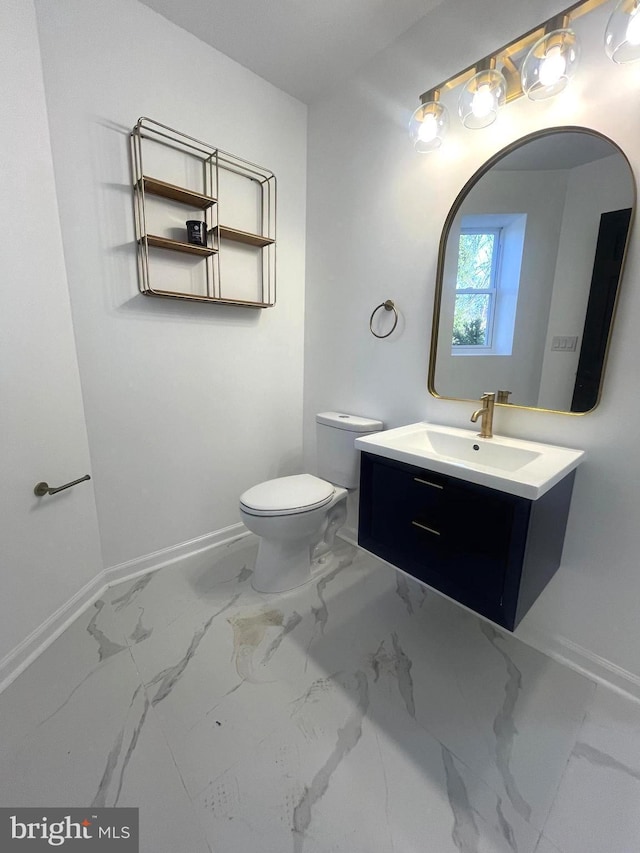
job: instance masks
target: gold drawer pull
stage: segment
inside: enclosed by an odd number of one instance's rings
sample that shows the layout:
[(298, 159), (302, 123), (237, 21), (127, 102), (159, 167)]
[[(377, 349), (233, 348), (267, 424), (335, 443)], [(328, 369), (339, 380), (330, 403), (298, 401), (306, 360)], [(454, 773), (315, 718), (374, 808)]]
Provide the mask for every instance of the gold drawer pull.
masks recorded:
[(414, 520), (411, 524), (423, 530), (435, 535), (440, 536), (441, 534), (440, 532), (427, 526), (420, 523)]
[(414, 481), (421, 484), (429, 486), (434, 488), (443, 490), (445, 486), (438, 484), (416, 477), (414, 477)]

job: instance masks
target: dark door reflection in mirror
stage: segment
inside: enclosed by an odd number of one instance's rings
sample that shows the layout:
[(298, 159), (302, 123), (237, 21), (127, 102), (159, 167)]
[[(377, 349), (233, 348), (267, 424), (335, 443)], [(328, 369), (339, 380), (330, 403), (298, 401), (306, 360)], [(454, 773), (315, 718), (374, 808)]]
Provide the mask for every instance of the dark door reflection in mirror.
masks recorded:
[(635, 182), (628, 160), (618, 146), (595, 131), (575, 127), (551, 129), (525, 137), (490, 159), (465, 185), (448, 215), (441, 238), (429, 375), (429, 391), (439, 397), (475, 400), (485, 391), (510, 390), (509, 405), (583, 414), (596, 406), (599, 397), (616, 301), (636, 195)]

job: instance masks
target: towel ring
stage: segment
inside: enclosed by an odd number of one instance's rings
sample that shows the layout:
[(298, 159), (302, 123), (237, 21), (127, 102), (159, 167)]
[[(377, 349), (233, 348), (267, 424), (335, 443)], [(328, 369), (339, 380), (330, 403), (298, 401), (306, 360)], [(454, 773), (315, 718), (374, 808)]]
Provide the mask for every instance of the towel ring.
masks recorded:
[[(392, 300), (388, 299), (376, 307), (372, 313), (370, 319), (370, 330), (373, 335), (378, 338), (385, 338), (391, 335), (397, 326), (398, 320), (398, 313)], [(375, 314), (383, 307), (386, 311), (393, 311), (395, 316), (393, 324), (390, 330), (385, 334), (377, 334), (373, 329), (373, 322)]]

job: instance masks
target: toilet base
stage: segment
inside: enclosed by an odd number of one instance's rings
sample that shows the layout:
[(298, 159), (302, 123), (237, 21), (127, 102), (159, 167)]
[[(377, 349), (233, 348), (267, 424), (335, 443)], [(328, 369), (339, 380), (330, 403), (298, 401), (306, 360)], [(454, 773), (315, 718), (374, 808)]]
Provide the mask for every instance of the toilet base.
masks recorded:
[[(345, 522), (347, 513), (346, 504), (347, 491), (343, 489), (336, 489), (333, 504), (327, 509), (321, 508), (313, 513), (304, 513), (305, 518), (289, 518), (293, 524), (280, 529), (280, 537), (260, 536), (257, 558), (251, 583), (256, 591), (266, 593), (279, 593), (294, 589), (308, 582), (332, 551), (337, 531)], [(255, 519), (244, 515), (244, 521), (254, 532), (263, 533), (267, 531), (274, 533), (273, 528), (256, 529)]]
[(266, 593), (278, 593), (288, 591), (304, 584), (311, 579), (311, 549), (308, 535), (305, 539), (274, 542), (261, 538), (259, 542), (258, 552), (255, 569), (251, 581), (251, 585), (256, 591)]

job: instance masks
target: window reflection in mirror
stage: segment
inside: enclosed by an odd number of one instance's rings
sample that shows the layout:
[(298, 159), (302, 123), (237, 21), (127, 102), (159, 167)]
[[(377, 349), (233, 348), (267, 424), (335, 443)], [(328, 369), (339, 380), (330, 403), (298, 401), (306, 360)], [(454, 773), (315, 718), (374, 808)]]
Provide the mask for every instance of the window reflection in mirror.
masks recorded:
[(510, 214), (496, 215), (481, 214), (462, 216), (458, 242), (457, 270), (455, 277), (455, 298), (453, 310), (452, 355), (476, 356), (481, 355), (511, 355), (512, 350), (526, 221), (526, 214)]
[(597, 133), (582, 128), (559, 128), (527, 137), (494, 157), (464, 186), (447, 219), (441, 241), (428, 389), (437, 396), (458, 399), (476, 399), (483, 391), (511, 388), (512, 405), (583, 414), (597, 404), (632, 210), (635, 203), (635, 182), (626, 157), (614, 143)]

